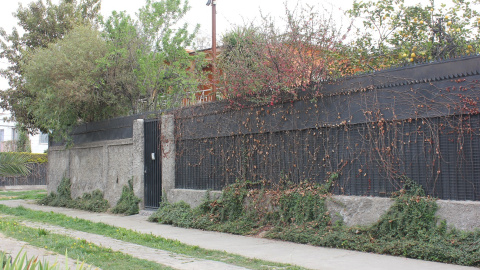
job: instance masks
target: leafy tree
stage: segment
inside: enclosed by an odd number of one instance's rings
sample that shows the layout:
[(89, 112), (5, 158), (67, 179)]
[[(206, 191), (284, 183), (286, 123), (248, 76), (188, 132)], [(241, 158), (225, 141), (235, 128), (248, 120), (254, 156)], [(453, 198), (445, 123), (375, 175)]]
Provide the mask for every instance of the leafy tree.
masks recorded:
[(109, 47), (109, 54), (102, 63), (107, 73), (106, 84), (122, 93), (130, 99), (132, 111), (153, 110), (177, 106), (189, 91), (195, 91), (204, 78), (200, 71), (204, 63), (201, 55), (189, 55), (185, 48), (191, 45), (199, 26), (196, 27), (193, 33), (189, 33), (187, 24), (180, 25), (180, 21), (184, 18), (189, 8), (187, 1), (183, 2), (179, 0), (164, 0), (156, 2), (147, 0), (145, 6), (140, 9), (137, 20), (133, 19), (124, 13), (114, 13), (103, 23)]
[(28, 62), (22, 68), (23, 87), (25, 91), (36, 98), (28, 101), (28, 109), (35, 122), (35, 126), (43, 130), (52, 130), (54, 135), (66, 136), (72, 126), (76, 125), (79, 121), (88, 122), (115, 116), (125, 110), (123, 106), (123, 97), (104, 90), (102, 79), (104, 75), (97, 63), (107, 54), (107, 46), (105, 41), (100, 37), (100, 33), (90, 26), (78, 26), (72, 30), (61, 40), (46, 47), (36, 49), (29, 58)]
[(20, 7), (16, 14), (20, 24), (26, 33), (20, 37), (15, 29), (11, 36), (3, 32), (2, 47), (4, 51), (1, 56), (9, 60), (12, 66), (1, 74), (10, 79), (11, 88), (2, 95), (4, 101), (2, 106), (13, 111), (14, 118), (31, 130), (39, 129), (44, 132), (51, 132), (54, 138), (66, 138), (71, 128), (79, 123), (99, 120), (115, 116), (173, 106), (179, 103), (188, 90), (196, 89), (201, 81), (197, 75), (201, 56), (190, 56), (184, 48), (191, 44), (196, 30), (192, 34), (187, 31), (188, 25), (179, 23), (189, 9), (188, 3), (177, 0), (146, 1), (146, 5), (138, 12), (138, 19), (134, 20), (123, 12), (115, 12), (105, 21), (99, 20), (104, 30), (97, 30), (97, 16), (100, 0), (82, 0), (78, 3), (71, 0), (62, 0), (59, 5), (53, 5), (49, 0), (46, 5), (40, 0), (26, 8)]
[[(23, 29), (20, 32), (16, 27), (9, 35), (4, 29), (0, 29), (1, 38), (0, 43), (1, 50), (0, 57), (5, 59), (11, 64), (8, 68), (0, 72), (0, 75), (9, 80), (10, 89), (0, 92), (0, 106), (5, 109), (11, 110), (15, 119), (23, 124), (31, 130), (37, 128), (34, 117), (31, 113), (29, 107), (29, 101), (37, 99), (37, 97), (24, 89), (25, 80), (23, 78), (23, 66), (29, 62), (28, 56), (35, 48), (44, 48), (50, 43), (54, 42), (64, 37), (66, 33), (79, 24), (83, 24), (94, 23), (100, 8), (100, 0), (61, 0), (57, 6), (49, 0), (45, 3), (41, 0), (39, 0), (24, 7), (20, 4), (18, 9), (14, 15), (18, 20), (18, 25)], [(42, 132), (48, 132), (48, 130), (43, 129)]]
[(340, 59), (347, 59), (342, 53), (342, 43), (346, 36), (339, 28), (335, 27), (332, 17), (324, 17), (316, 10), (311, 7), (303, 7), (293, 10), (286, 9), (285, 29), (278, 29), (270, 17), (263, 17), (261, 25), (252, 25), (235, 29), (223, 36), (223, 48), (219, 61), (219, 68), (223, 73), (223, 92), (226, 97), (232, 99), (246, 98), (262, 102), (268, 101), (273, 104), (287, 97), (291, 98), (297, 95), (298, 91), (313, 83), (320, 82), (347, 72), (347, 62)]
[(353, 18), (359, 19), (363, 22), (364, 30), (359, 32), (359, 37), (354, 41), (351, 52), (359, 62), (360, 65), (369, 65), (373, 69), (387, 67), (393, 64), (420, 61), (426, 61), (438, 58), (453, 57), (464, 54), (474, 53), (479, 50), (479, 39), (480, 35), (479, 28), (480, 23), (479, 2), (473, 3), (463, 0), (452, 0), (450, 4), (435, 5), (434, 0), (430, 0), (429, 4), (424, 7), (420, 4), (412, 5), (406, 5), (404, 0), (381, 0), (379, 1), (355, 1), (352, 9), (347, 12)]
[(103, 35), (106, 42), (107, 53), (99, 62), (99, 68), (103, 70), (104, 76), (104, 83), (105, 91), (122, 96), (128, 100), (127, 108), (134, 112), (138, 112), (142, 111), (141, 103), (142, 96), (137, 87), (137, 78), (134, 70), (138, 69), (138, 54), (142, 52), (145, 48), (137, 30), (135, 21), (123, 12), (118, 13), (114, 11), (110, 17), (106, 21), (101, 23), (104, 29)]

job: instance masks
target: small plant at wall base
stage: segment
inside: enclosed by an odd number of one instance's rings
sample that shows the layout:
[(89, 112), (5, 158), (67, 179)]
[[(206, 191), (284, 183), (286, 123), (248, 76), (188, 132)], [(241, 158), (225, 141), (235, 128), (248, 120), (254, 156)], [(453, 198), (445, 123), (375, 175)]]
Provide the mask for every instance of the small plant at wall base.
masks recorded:
[(57, 188), (57, 193), (52, 192), (48, 195), (42, 199), (37, 201), (38, 204), (59, 207), (63, 207), (79, 209), (94, 212), (105, 212), (109, 207), (108, 201), (103, 198), (103, 194), (100, 190), (96, 190), (91, 193), (85, 193), (80, 197), (72, 200), (71, 193), (71, 182), (69, 178), (64, 177), (61, 182)]
[(141, 200), (137, 197), (135, 195), (133, 189), (133, 179), (132, 177), (129, 181), (128, 179), (128, 184), (123, 187), (121, 196), (117, 203), (117, 204), (112, 210), (113, 213), (118, 214), (132, 215), (140, 213), (139, 212), (139, 204)]
[(438, 208), (434, 198), (426, 197), (423, 188), (409, 179), (405, 179), (405, 187), (394, 195), (396, 202), (382, 218), (377, 224), (372, 227), (372, 233), (378, 237), (395, 238), (400, 238), (417, 239), (423, 237), (430, 237), (436, 233), (437, 225), (437, 219), (435, 214)]
[(445, 221), (437, 225), (436, 215), (437, 205), (434, 198), (426, 197), (423, 188), (411, 180), (404, 178), (404, 187), (394, 195), (394, 204), (375, 225), (367, 227), (347, 227), (341, 222), (332, 223), (325, 201), (329, 196), (329, 191), (338, 174), (331, 174), (330, 179), (321, 185), (304, 182), (298, 184), (286, 183), (268, 188), (264, 183), (254, 190), (249, 182), (237, 183), (226, 187), (218, 200), (212, 200), (208, 197), (201, 205), (193, 209), (184, 202), (174, 203), (162, 202), (157, 212), (150, 216), (149, 220), (177, 226), (212, 230), (240, 234), (252, 234), (270, 238), (314, 245), (376, 253), (471, 266), (480, 266), (480, 231), (472, 232), (465, 232), (447, 228)]
[(62, 207), (72, 207), (71, 188), (70, 190), (71, 186), (70, 179), (64, 177), (57, 188), (57, 193), (52, 192), (41, 200), (37, 201), (38, 204), (51, 206)]
[(90, 193), (85, 193), (80, 197), (73, 200), (73, 208), (84, 210), (92, 212), (104, 212), (108, 211), (109, 205), (108, 201), (103, 198), (103, 193), (99, 190), (97, 189)]
[(221, 231), (240, 234), (256, 234), (267, 228), (278, 226), (283, 227), (292, 224), (313, 223), (325, 225), (330, 224), (330, 218), (327, 213), (325, 202), (327, 191), (326, 185), (330, 185), (336, 174), (324, 185), (304, 182), (299, 184), (287, 183), (282, 183), (272, 188), (267, 188), (267, 183), (238, 182), (225, 188), (219, 200), (211, 200), (207, 197), (199, 207), (191, 209), (189, 205), (183, 202), (172, 204), (163, 201), (158, 211), (150, 217), (150, 221), (155, 221), (185, 227), (193, 227), (203, 229)]

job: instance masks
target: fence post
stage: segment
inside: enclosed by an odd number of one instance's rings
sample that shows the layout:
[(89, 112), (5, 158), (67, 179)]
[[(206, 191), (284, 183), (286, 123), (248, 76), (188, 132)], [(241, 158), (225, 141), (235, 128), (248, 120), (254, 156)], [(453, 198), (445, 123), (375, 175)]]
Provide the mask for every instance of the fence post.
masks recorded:
[(168, 115), (163, 115), (161, 118), (161, 133), (162, 167), (162, 187), (165, 194), (168, 195), (169, 191), (175, 188), (175, 159), (176, 155), (175, 142), (175, 136), (174, 132), (175, 128), (175, 122), (173, 113)]

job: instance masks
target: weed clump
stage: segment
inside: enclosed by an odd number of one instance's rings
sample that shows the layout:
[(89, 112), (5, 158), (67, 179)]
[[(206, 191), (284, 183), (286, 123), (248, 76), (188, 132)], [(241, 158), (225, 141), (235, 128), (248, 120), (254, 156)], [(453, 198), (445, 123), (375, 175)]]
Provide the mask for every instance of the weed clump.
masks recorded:
[(51, 206), (58, 207), (63, 207), (72, 208), (94, 212), (105, 212), (109, 207), (108, 201), (103, 198), (103, 194), (100, 190), (96, 190), (91, 193), (85, 193), (80, 197), (72, 200), (71, 191), (71, 182), (69, 178), (64, 177), (61, 182), (57, 188), (57, 193), (52, 192), (45, 197), (37, 201), (38, 204)]
[(372, 232), (376, 237), (399, 238), (414, 239), (423, 238), (430, 238), (433, 234), (437, 233), (437, 219), (435, 215), (438, 208), (435, 199), (425, 196), (425, 193), (421, 186), (415, 183), (409, 179), (405, 179), (405, 183), (404, 188), (394, 195), (395, 203), (382, 217), (380, 221), (371, 228)]
[(123, 187), (121, 196), (117, 203), (117, 204), (112, 210), (113, 213), (118, 214), (132, 215), (140, 213), (139, 212), (139, 205), (138, 205), (141, 200), (137, 197), (135, 195), (133, 189), (133, 178), (129, 180), (128, 179), (128, 184)]
[(161, 203), (157, 212), (150, 216), (150, 221), (154, 221), (184, 227), (189, 227), (241, 234), (256, 234), (265, 232), (265, 228), (296, 226), (308, 223), (315, 227), (331, 225), (331, 219), (328, 213), (325, 202), (329, 188), (330, 181), (323, 185), (305, 182), (298, 184), (283, 182), (273, 187), (267, 187), (266, 183), (245, 181), (235, 183), (224, 188), (219, 199), (211, 200), (208, 192), (202, 204), (193, 209), (187, 204), (183, 202), (172, 204), (165, 201)]
[(50, 194), (43, 198), (37, 201), (38, 204), (51, 206), (62, 207), (69, 207), (70, 209), (72, 203), (71, 190), (71, 183), (69, 178), (64, 177), (57, 188), (57, 193), (51, 192)]
[(92, 212), (105, 212), (109, 209), (109, 205), (108, 201), (104, 199), (103, 194), (100, 190), (94, 190), (93, 192), (89, 193), (85, 193), (80, 197), (76, 199), (73, 200), (73, 204), (72, 208), (74, 208)]
[(159, 209), (162, 209), (162, 211), (158, 211), (151, 215), (148, 219), (149, 221), (172, 225), (181, 227), (188, 228), (194, 227), (194, 213), (192, 208), (186, 203), (182, 201), (177, 203), (170, 204), (164, 201), (160, 203)]

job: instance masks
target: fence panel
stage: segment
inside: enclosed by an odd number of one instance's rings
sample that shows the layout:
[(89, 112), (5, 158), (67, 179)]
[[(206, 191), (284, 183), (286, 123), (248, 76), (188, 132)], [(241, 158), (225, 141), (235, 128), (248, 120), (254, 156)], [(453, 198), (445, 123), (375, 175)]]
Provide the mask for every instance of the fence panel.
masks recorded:
[(41, 164), (37, 163), (33, 163), (28, 165), (31, 171), (28, 176), (8, 177), (0, 177), (0, 186), (8, 186), (29, 185), (46, 185), (47, 171), (47, 163), (43, 163)]

